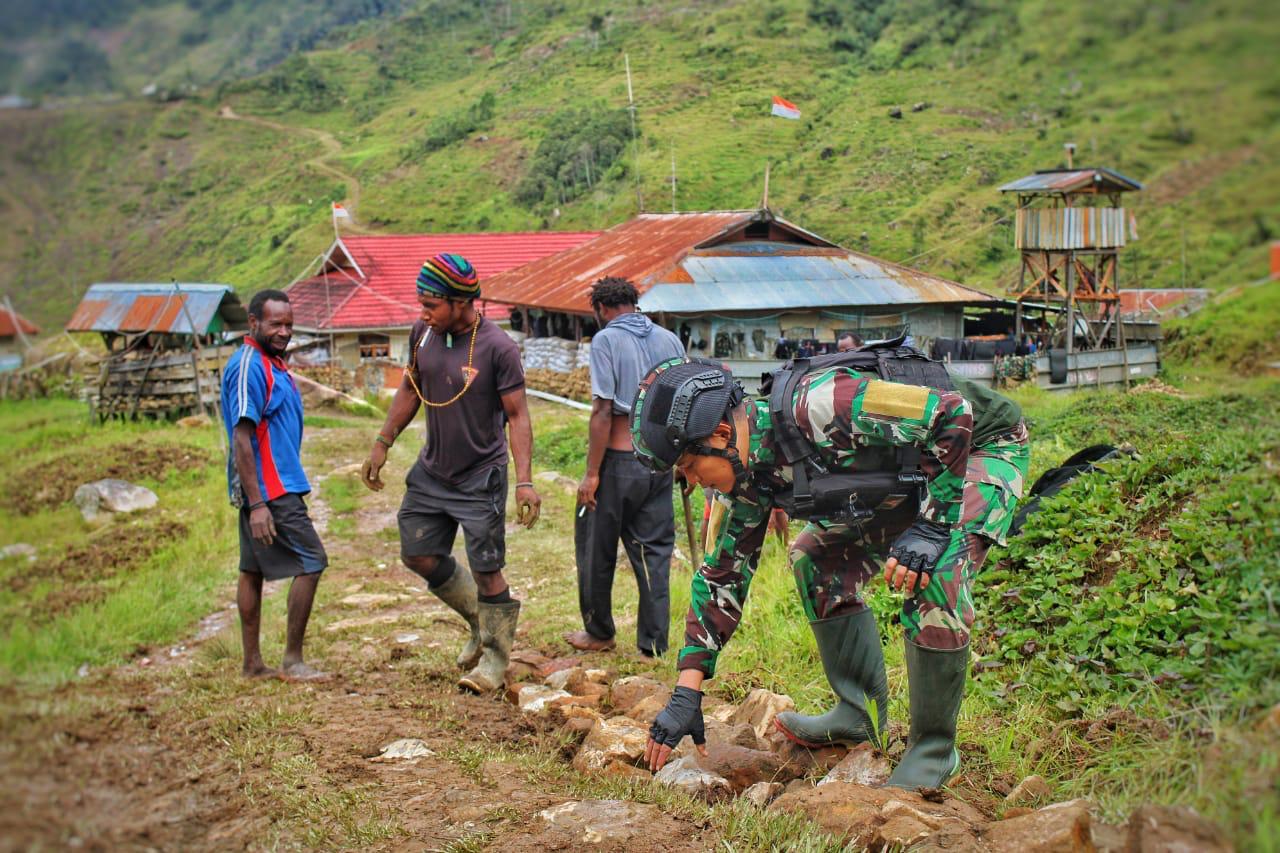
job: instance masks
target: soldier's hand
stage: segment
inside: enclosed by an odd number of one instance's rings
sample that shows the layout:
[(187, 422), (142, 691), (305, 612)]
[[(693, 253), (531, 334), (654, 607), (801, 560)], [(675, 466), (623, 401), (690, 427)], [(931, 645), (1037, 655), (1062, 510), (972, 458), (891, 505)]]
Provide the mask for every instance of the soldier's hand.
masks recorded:
[(701, 709), (702, 692), (685, 686), (677, 686), (664, 710), (659, 713), (651, 727), (643, 758), (651, 771), (656, 773), (664, 765), (674, 748), (678, 745), (685, 735), (689, 735), (700, 753), (705, 756), (707, 752), (704, 721)]
[(362, 481), (367, 488), (376, 491), (381, 490), (385, 484), (380, 478), (380, 472), (386, 461), (386, 448), (379, 442), (375, 442), (369, 456), (362, 465), (361, 474)]
[(528, 529), (532, 528), (540, 516), (540, 497), (532, 486), (518, 486), (515, 495), (518, 509), (517, 514), (517, 522)]
[[(884, 579), (892, 590), (914, 593), (927, 587), (931, 578), (930, 573), (912, 571), (894, 557), (890, 557), (885, 564)], [(919, 586), (915, 586), (918, 578)]]

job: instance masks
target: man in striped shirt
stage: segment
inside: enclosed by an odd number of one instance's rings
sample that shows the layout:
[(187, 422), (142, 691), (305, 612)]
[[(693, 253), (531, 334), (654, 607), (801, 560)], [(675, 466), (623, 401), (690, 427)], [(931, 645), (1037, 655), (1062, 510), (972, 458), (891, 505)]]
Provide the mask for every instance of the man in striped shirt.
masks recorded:
[[(245, 677), (282, 676), (307, 681), (324, 678), (326, 674), (303, 662), (303, 640), (320, 575), (327, 566), (327, 556), (302, 499), (311, 491), (300, 457), (303, 423), (302, 398), (282, 358), (292, 335), (293, 317), (287, 294), (277, 290), (262, 290), (252, 297), (248, 310), (250, 331), (223, 371), (222, 407), (231, 447), (228, 463), (229, 498), (239, 509), (240, 571), (237, 601), (241, 621)], [(293, 578), (288, 596), (287, 636), (282, 672), (264, 665), (259, 646), (259, 627), (263, 581)]]

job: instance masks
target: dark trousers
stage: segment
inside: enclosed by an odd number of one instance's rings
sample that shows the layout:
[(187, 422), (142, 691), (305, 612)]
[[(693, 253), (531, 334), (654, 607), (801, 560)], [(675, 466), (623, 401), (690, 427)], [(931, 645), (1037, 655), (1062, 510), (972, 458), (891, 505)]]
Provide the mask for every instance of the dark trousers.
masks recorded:
[(575, 522), (575, 546), (577, 562), (580, 609), (586, 631), (598, 639), (612, 639), (616, 631), (612, 615), (612, 588), (620, 535), (637, 581), (639, 596), (637, 623), (637, 645), (641, 652), (659, 656), (667, 650), (670, 618), (669, 571), (675, 539), (671, 474), (653, 474), (641, 465), (631, 452), (607, 450), (601, 466), (596, 510), (581, 511)]

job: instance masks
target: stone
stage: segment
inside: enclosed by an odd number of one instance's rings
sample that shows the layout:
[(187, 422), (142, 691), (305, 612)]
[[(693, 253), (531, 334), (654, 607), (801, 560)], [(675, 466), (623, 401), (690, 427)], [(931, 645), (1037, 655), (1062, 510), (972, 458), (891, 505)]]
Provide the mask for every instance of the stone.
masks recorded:
[(982, 833), (983, 840), (994, 853), (1092, 853), (1094, 847), (1091, 830), (1091, 804), (1082, 798), (1043, 807), (1027, 815), (993, 822), (987, 825)]
[(849, 749), (840, 745), (815, 749), (806, 748), (792, 741), (785, 735), (775, 729), (764, 740), (771, 751), (778, 755), (784, 767), (790, 768), (796, 775), (816, 774), (825, 775), (847, 755)]
[(543, 681), (546, 686), (557, 689), (566, 690), (571, 679), (585, 672), (582, 668), (575, 666), (555, 671), (545, 677)]
[(643, 754), (648, 737), (647, 729), (627, 717), (615, 717), (610, 719), (601, 719), (596, 722), (572, 762), (574, 768), (580, 772), (590, 772), (603, 770), (610, 764), (616, 762), (634, 764)]
[(870, 786), (882, 785), (887, 780), (892, 772), (887, 757), (869, 744), (863, 743), (852, 748), (826, 775), (818, 784), (820, 786), (836, 782), (850, 782)]
[(516, 704), (522, 712), (529, 714), (540, 714), (546, 711), (550, 702), (563, 698), (573, 698), (568, 692), (543, 685), (533, 685), (527, 684), (521, 686), (517, 694)]
[(580, 744), (590, 732), (595, 724), (595, 718), (574, 716), (566, 719), (564, 723), (560, 728), (560, 731), (570, 737), (572, 741)]
[(585, 670), (584, 674), (587, 681), (591, 683), (605, 685), (607, 686), (610, 680), (610, 675), (609, 670), (594, 668)]
[(726, 779), (714, 773), (709, 772), (700, 767), (693, 756), (686, 756), (668, 761), (654, 777), (656, 781), (703, 799), (709, 803), (716, 803), (733, 797), (734, 789)]
[(27, 543), (16, 543), (0, 548), (0, 559), (24, 559), (29, 562), (35, 560), (37, 556), (37, 549), (33, 546)]
[(903, 116), (902, 108), (898, 107), (891, 107), (888, 112), (889, 117), (895, 119), (901, 119)]
[(741, 793), (741, 799), (754, 806), (763, 809), (774, 799), (783, 792), (785, 786), (779, 782), (762, 781), (754, 784)]
[(1189, 807), (1168, 807), (1149, 804), (1140, 807), (1133, 812), (1127, 825), (1127, 851), (1134, 853), (1223, 853), (1234, 849), (1220, 829)]
[(771, 809), (805, 815), (829, 833), (865, 846), (872, 845), (881, 826), (897, 818), (897, 832), (911, 834), (914, 822), (930, 828), (931, 832), (945, 832), (956, 837), (957, 843), (974, 833), (968, 828), (986, 823), (986, 817), (972, 806), (953, 798), (946, 798), (940, 803), (930, 802), (917, 793), (895, 788), (872, 787), (848, 782), (833, 782), (820, 787), (791, 787), (771, 805)]
[(398, 594), (376, 593), (357, 593), (341, 598), (339, 604), (350, 607), (365, 608), (380, 607), (385, 605), (397, 603), (409, 597)]
[(156, 494), (149, 489), (118, 479), (104, 479), (81, 485), (76, 491), (73, 499), (86, 521), (94, 521), (102, 511), (117, 513), (130, 513), (154, 507), (159, 502)]
[(774, 753), (721, 742), (708, 741), (706, 756), (693, 755), (698, 766), (702, 769), (726, 780), (736, 792), (741, 792), (761, 781), (787, 781), (795, 776), (794, 772), (783, 777), (783, 765)]
[(923, 111), (931, 106), (929, 102), (925, 101), (920, 102), (913, 103), (911, 110), (918, 113)]
[(544, 679), (553, 673), (561, 670), (582, 666), (582, 660), (574, 657), (549, 658), (536, 652), (528, 651), (512, 653), (512, 660), (518, 659), (531, 664), (535, 667), (534, 676), (540, 679)]
[(179, 428), (188, 429), (208, 427), (212, 425), (212, 421), (207, 414), (196, 414), (184, 417), (176, 421), (176, 424)]
[(420, 758), (434, 756), (434, 752), (428, 748), (424, 741), (414, 738), (403, 738), (392, 742), (384, 747), (378, 756), (374, 757), (372, 761), (406, 760), (415, 761)]
[(623, 714), (627, 714), (631, 708), (644, 699), (653, 696), (659, 696), (664, 706), (670, 697), (671, 689), (667, 685), (647, 676), (631, 676), (617, 680), (614, 684), (612, 690), (613, 708)]
[(727, 724), (736, 712), (738, 708), (731, 704), (723, 702), (712, 697), (704, 697), (703, 706), (704, 719), (708, 722), (714, 720), (718, 722)]
[(906, 849), (929, 836), (932, 832), (932, 828), (911, 816), (906, 814), (891, 816), (876, 829), (872, 844), (875, 849)]
[(1098, 853), (1133, 853), (1128, 844), (1128, 827), (1095, 822), (1091, 826), (1093, 843)]
[(548, 708), (559, 709), (571, 707), (590, 709), (598, 709), (602, 703), (602, 696), (581, 696), (569, 694), (551, 699), (547, 702)]
[[(664, 824), (664, 816), (656, 805), (616, 800), (587, 800), (578, 802), (568, 802), (544, 810), (537, 815), (546, 825), (560, 830), (570, 836), (572, 846), (580, 847), (589, 846), (608, 849), (622, 849), (633, 843), (648, 839), (656, 827)], [(561, 849), (547, 845), (545, 849)]]
[(764, 739), (769, 732), (774, 730), (774, 721), (778, 713), (795, 709), (794, 701), (788, 696), (758, 688), (751, 691), (729, 720), (731, 724), (749, 723), (759, 738)]
[(754, 749), (770, 750), (770, 745), (766, 742), (761, 742), (750, 725), (745, 723), (734, 725), (725, 723), (712, 719), (704, 719), (707, 737), (709, 742), (721, 742)]
[(1052, 796), (1052, 790), (1046, 781), (1040, 775), (1030, 775), (1022, 780), (1004, 799), (1003, 804), (1006, 817), (1008, 816), (1007, 809), (1019, 806), (1030, 806), (1049, 800)]
[(649, 696), (642, 699), (630, 708), (627, 713), (629, 717), (643, 723), (652, 723), (655, 718), (666, 707), (666, 700), (658, 696)]

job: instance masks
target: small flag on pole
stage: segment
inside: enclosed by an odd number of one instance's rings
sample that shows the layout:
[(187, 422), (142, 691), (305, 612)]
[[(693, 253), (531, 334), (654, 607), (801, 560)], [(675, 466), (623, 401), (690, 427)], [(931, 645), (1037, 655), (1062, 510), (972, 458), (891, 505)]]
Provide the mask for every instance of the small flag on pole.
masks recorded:
[(343, 219), (350, 219), (350, 215), (343, 205), (336, 202), (332, 204), (332, 212), (334, 220)]
[(800, 119), (801, 113), (799, 109), (792, 103), (778, 96), (774, 96), (772, 100), (771, 114), (785, 119), (796, 120)]

